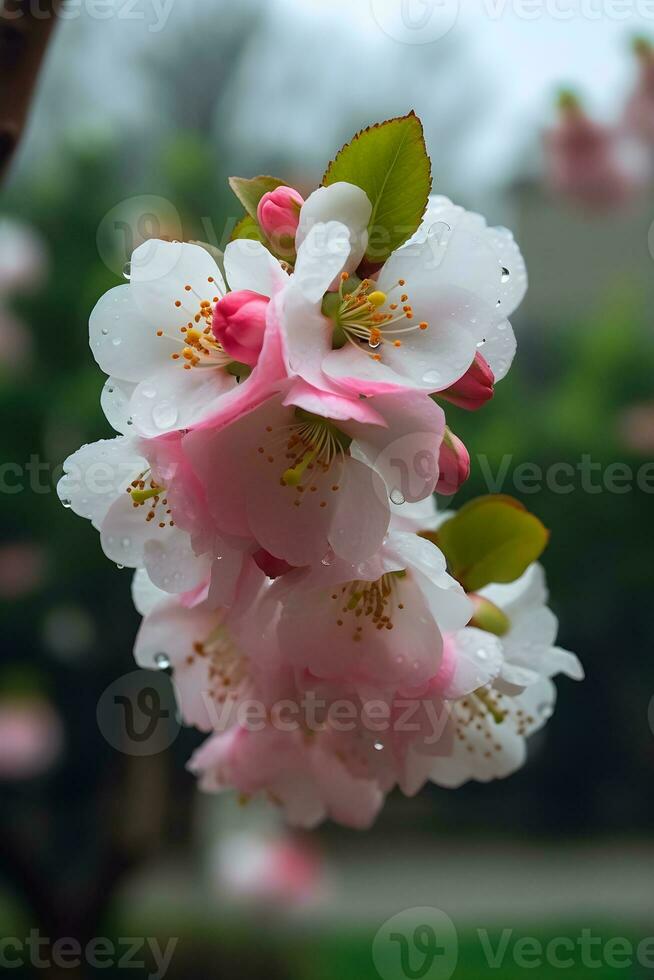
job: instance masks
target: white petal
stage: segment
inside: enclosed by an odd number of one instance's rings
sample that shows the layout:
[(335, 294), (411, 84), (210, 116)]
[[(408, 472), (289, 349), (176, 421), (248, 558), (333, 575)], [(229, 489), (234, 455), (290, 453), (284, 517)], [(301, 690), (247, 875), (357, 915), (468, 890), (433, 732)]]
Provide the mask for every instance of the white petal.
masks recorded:
[(153, 584), (144, 568), (140, 568), (136, 570), (132, 579), (131, 590), (133, 602), (137, 610), (142, 616), (146, 616), (161, 603), (169, 599), (169, 595), (161, 590)]
[(312, 193), (302, 207), (296, 237), (296, 244), (298, 248), (303, 244), (312, 228), (319, 223), (336, 221), (347, 227), (351, 248), (347, 271), (353, 271), (359, 264), (365, 253), (368, 242), (367, 228), (372, 214), (372, 205), (364, 191), (355, 185), (344, 182), (338, 182), (326, 187), (321, 187)]
[(455, 634), (452, 638), (456, 657), (454, 674), (442, 696), (449, 699), (457, 699), (467, 695), (480, 688), (485, 686), (499, 674), (503, 663), (502, 645), (499, 638), (487, 632), (471, 627), (467, 627)]
[(130, 412), (134, 427), (144, 437), (157, 437), (166, 432), (188, 428), (216, 410), (216, 403), (222, 395), (238, 387), (234, 377), (219, 367), (196, 367), (186, 371), (180, 362), (170, 361), (135, 388), (131, 399)]
[(129, 435), (133, 430), (131, 419), (130, 399), (136, 386), (132, 383), (119, 381), (109, 376), (103, 387), (100, 400), (106, 419), (115, 430), (124, 435)]
[(314, 303), (319, 303), (327, 291), (343, 270), (350, 256), (351, 248), (348, 229), (344, 224), (334, 221), (314, 225), (309, 231), (305, 240), (298, 250), (293, 281), (307, 300)]
[(154, 584), (167, 593), (181, 593), (190, 591), (208, 580), (211, 570), (211, 560), (209, 556), (196, 556), (192, 549), (189, 535), (175, 527), (172, 533), (150, 538), (145, 544), (143, 553), (145, 567)]
[(104, 372), (124, 381), (137, 382), (146, 377), (169, 359), (171, 354), (180, 348), (181, 342), (175, 342), (166, 336), (159, 337), (153, 320), (145, 317), (137, 309), (129, 286), (125, 285), (113, 288), (103, 295), (96, 305), (90, 317), (89, 330), (90, 347), (97, 362)]
[(478, 343), (478, 349), (488, 363), (494, 375), (495, 381), (498, 382), (504, 378), (508, 372), (515, 356), (517, 345), (513, 330), (508, 320), (501, 320), (488, 329), (482, 341)]
[(98, 530), (109, 510), (117, 499), (127, 498), (126, 489), (134, 478), (148, 467), (140, 452), (137, 441), (122, 437), (109, 440), (103, 440), (83, 447), (65, 460), (64, 467), (65, 474), (58, 483), (57, 490), (60, 499), (72, 508), (76, 514), (91, 521)]
[(394, 533), (388, 537), (386, 546), (389, 552), (397, 555), (402, 564), (413, 576), (442, 632), (456, 631), (466, 626), (472, 616), (473, 608), (463, 589), (446, 571), (446, 561), (441, 551), (429, 541), (414, 534)]
[(155, 329), (160, 329), (172, 337), (180, 336), (180, 329), (199, 312), (201, 300), (212, 302), (214, 296), (224, 296), (226, 289), (220, 270), (211, 255), (201, 246), (186, 243), (151, 240), (138, 247), (132, 255), (130, 291), (137, 309)]
[(225, 272), (229, 286), (232, 291), (250, 290), (271, 298), (279, 289), (288, 284), (289, 276), (282, 268), (279, 262), (262, 243), (252, 240), (241, 239), (229, 243), (225, 251)]

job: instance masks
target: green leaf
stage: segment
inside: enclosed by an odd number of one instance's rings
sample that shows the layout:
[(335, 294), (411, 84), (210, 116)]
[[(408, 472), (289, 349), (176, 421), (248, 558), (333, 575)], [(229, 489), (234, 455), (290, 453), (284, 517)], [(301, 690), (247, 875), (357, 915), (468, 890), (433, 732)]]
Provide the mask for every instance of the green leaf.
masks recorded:
[(452, 518), (443, 524), (436, 533), (430, 536), (445, 554), (451, 574), (470, 592), (474, 592), (491, 583), (510, 583), (519, 578), (531, 563), (538, 559), (547, 545), (549, 533), (542, 523), (516, 500), (505, 495), (490, 495), (476, 499), (465, 506)]
[(267, 244), (267, 239), (261, 230), (257, 222), (247, 213), (235, 226), (230, 237), (231, 242), (237, 239), (246, 239), (255, 240)]
[(327, 186), (339, 181), (355, 184), (365, 191), (373, 206), (369, 227), (369, 242), (366, 258), (368, 262), (381, 263), (416, 231), (426, 209), (431, 188), (431, 165), (426, 149), (422, 123), (412, 111), (408, 116), (392, 119), (361, 131), (340, 152), (328, 168), (323, 178), (323, 185)]
[(270, 176), (263, 175), (249, 179), (237, 177), (229, 178), (230, 187), (243, 205), (247, 213), (256, 221), (258, 205), (264, 195), (280, 186), (286, 186), (283, 180)]

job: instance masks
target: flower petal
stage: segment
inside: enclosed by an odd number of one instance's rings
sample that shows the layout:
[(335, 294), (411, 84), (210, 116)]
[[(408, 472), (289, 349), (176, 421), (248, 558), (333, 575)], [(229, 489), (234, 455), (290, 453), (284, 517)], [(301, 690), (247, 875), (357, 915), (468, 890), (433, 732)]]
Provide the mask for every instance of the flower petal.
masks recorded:
[(92, 352), (100, 368), (106, 373), (124, 381), (139, 382), (165, 363), (181, 345), (181, 340), (176, 342), (165, 336), (157, 336), (157, 329), (152, 320), (141, 313), (136, 306), (130, 286), (124, 285), (115, 287), (102, 296), (91, 314), (89, 326), (89, 339)]

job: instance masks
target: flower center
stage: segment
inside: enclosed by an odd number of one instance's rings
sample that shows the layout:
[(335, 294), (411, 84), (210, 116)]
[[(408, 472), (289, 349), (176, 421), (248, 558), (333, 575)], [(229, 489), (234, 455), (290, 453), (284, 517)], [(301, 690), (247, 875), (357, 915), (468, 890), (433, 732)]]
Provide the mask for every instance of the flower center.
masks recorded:
[(456, 724), (456, 736), (470, 755), (477, 755), (487, 760), (503, 751), (503, 747), (497, 736), (497, 726), (509, 724), (516, 735), (525, 737), (536, 720), (522, 709), (517, 707), (512, 699), (492, 688), (483, 687), (460, 701), (451, 702), (451, 706)]
[(224, 703), (226, 699), (236, 697), (240, 686), (248, 676), (248, 660), (237, 647), (228, 628), (220, 622), (204, 641), (193, 643), (193, 653), (186, 658), (187, 666), (192, 666), (198, 657), (207, 660), (207, 670), (211, 696), (219, 703)]
[(136, 477), (126, 489), (127, 493), (131, 496), (133, 508), (146, 508), (146, 522), (150, 523), (158, 517), (158, 526), (163, 529), (167, 526), (173, 527), (175, 523), (172, 519), (171, 510), (168, 506), (168, 501), (165, 495), (166, 489), (156, 484), (154, 480), (146, 480), (148, 470)]
[[(182, 335), (183, 345), (180, 351), (170, 355), (173, 360), (182, 360), (184, 369), (188, 370), (199, 367), (223, 368), (241, 376), (245, 371), (231, 371), (235, 359), (226, 353), (222, 346), (216, 339), (212, 331), (213, 305), (221, 299), (221, 295), (214, 295), (211, 300), (202, 297), (191, 285), (186, 284), (182, 297), (175, 300), (174, 305), (188, 320), (178, 328)], [(207, 281), (212, 291), (219, 292), (214, 277), (209, 277)], [(164, 331), (159, 329), (156, 336), (164, 336)]]
[(331, 599), (339, 605), (336, 622), (338, 626), (354, 626), (352, 639), (357, 642), (362, 641), (364, 626), (367, 620), (377, 630), (392, 630), (394, 626), (394, 617), (397, 611), (405, 610), (404, 604), (400, 601), (399, 584), (408, 574), (404, 569), (384, 574), (380, 579), (373, 582), (365, 581), (353, 581), (344, 585), (332, 594)]
[(357, 284), (351, 280), (349, 274), (344, 272), (341, 276), (338, 293), (327, 297), (322, 311), (334, 319), (335, 325), (332, 342), (334, 348), (339, 349), (349, 342), (359, 349), (363, 349), (374, 360), (381, 361), (384, 345), (390, 344), (395, 348), (402, 347), (402, 337), (417, 330), (427, 330), (429, 325), (426, 321), (411, 323), (415, 318), (408, 294), (404, 292), (405, 280), (400, 279), (388, 293), (379, 290), (373, 280), (365, 279)]
[(351, 438), (341, 431), (331, 422), (301, 409), (295, 409), (296, 422), (276, 430), (271, 426), (266, 426), (266, 437), (257, 450), (258, 454), (266, 459), (268, 463), (282, 465), (279, 477), (280, 485), (296, 491), (297, 497), (293, 502), (296, 507), (301, 506), (304, 496), (308, 499), (317, 494), (320, 507), (328, 507), (328, 497), (340, 491), (340, 470), (349, 451)]

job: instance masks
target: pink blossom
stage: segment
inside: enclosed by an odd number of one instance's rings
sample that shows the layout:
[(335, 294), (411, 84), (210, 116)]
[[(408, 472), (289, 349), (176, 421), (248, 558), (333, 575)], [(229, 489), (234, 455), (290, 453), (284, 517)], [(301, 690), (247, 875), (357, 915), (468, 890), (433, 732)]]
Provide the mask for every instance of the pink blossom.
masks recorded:
[(471, 365), (463, 376), (453, 385), (443, 391), (439, 392), (439, 397), (457, 406), (470, 411), (476, 411), (494, 396), (494, 375), (483, 355), (478, 352)]
[(27, 779), (36, 777), (48, 771), (60, 755), (64, 739), (62, 726), (59, 716), (50, 704), (37, 698), (15, 698), (0, 701), (0, 779)]
[(259, 203), (257, 210), (257, 220), (262, 230), (274, 243), (289, 244), (294, 242), (300, 219), (300, 212), (305, 200), (296, 190), (287, 186), (280, 186), (270, 192), (264, 194)]
[(601, 125), (588, 118), (575, 96), (564, 93), (560, 101), (560, 119), (557, 126), (545, 133), (545, 148), (549, 183), (555, 192), (569, 197), (588, 207), (601, 209), (621, 204), (631, 196), (643, 180), (643, 158), (636, 145), (624, 139), (624, 134), (617, 128)]
[(263, 345), (263, 339), (266, 326), (266, 310), (271, 299), (249, 290), (229, 293), (214, 306), (212, 328), (214, 335), (225, 351), (237, 361), (252, 366), (256, 365)]
[(470, 473), (470, 456), (463, 442), (447, 427), (439, 455), (439, 478), (436, 488), (436, 492), (443, 495), (454, 495), (469, 477)]

